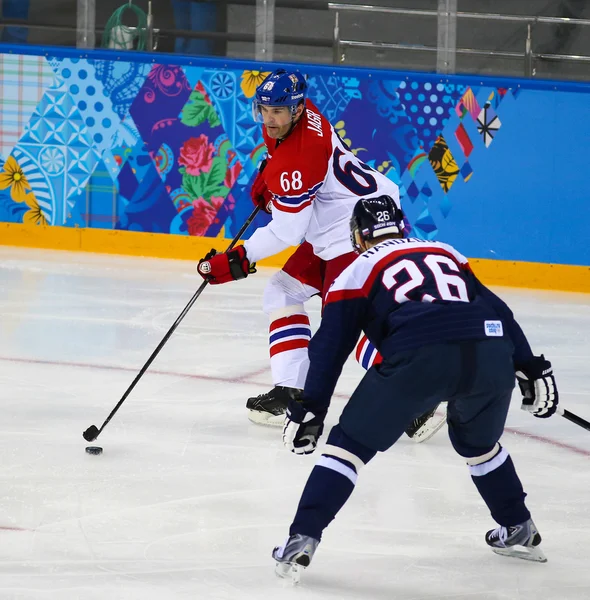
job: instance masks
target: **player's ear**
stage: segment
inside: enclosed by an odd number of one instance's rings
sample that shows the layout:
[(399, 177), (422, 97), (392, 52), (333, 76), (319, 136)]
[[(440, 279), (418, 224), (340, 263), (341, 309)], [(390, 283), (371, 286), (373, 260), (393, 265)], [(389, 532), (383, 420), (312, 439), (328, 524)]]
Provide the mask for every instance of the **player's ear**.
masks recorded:
[(357, 243), (361, 250), (361, 253), (366, 251), (368, 248), (367, 244), (364, 242), (358, 230), (357, 229), (354, 233), (356, 243)]
[(295, 116), (296, 119), (300, 118), (304, 110), (304, 103), (300, 103), (297, 107), (296, 109)]

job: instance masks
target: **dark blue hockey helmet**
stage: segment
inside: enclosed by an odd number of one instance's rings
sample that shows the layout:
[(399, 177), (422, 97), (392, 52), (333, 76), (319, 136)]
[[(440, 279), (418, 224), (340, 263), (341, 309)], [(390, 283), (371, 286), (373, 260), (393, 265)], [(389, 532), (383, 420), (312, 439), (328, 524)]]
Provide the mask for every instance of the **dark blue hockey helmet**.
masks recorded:
[(404, 235), (404, 214), (391, 197), (387, 195), (377, 197), (360, 199), (355, 206), (350, 221), (351, 242), (353, 247), (359, 254), (363, 252), (360, 242), (366, 242), (382, 236), (399, 234)]
[(290, 108), (292, 116), (294, 116), (298, 105), (305, 101), (307, 94), (307, 83), (303, 75), (298, 70), (290, 71), (283, 69), (278, 69), (270, 74), (257, 88), (252, 106), (252, 111), (254, 120), (261, 121), (260, 106), (284, 106)]

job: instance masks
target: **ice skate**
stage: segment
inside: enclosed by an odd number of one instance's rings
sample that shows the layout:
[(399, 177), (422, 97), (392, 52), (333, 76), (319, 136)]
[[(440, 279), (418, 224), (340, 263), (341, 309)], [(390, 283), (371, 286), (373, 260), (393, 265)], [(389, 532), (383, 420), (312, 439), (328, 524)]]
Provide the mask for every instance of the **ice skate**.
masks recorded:
[(309, 566), (319, 542), (319, 541), (311, 537), (299, 534), (296, 534), (289, 537), (283, 546), (275, 547), (272, 553), (273, 558), (277, 561), (275, 572), (279, 577), (286, 578), (291, 577), (294, 584), (299, 583), (301, 571)]
[(447, 419), (446, 412), (446, 406), (443, 406), (444, 414), (440, 415), (435, 414), (436, 410), (442, 405), (438, 405), (428, 412), (412, 421), (411, 425), (407, 428), (406, 433), (414, 442), (419, 443), (423, 442), (429, 439), (441, 428), (445, 425)]
[(542, 539), (532, 519), (527, 520), (529, 521), (513, 526), (505, 527), (501, 527), (488, 531), (485, 537), (486, 542), (492, 549), (496, 553), (505, 556), (520, 558), (526, 560), (541, 562), (548, 561), (539, 546)]
[(248, 410), (248, 417), (250, 421), (258, 424), (283, 427), (286, 410), (289, 400), (297, 398), (301, 393), (300, 389), (281, 386), (275, 386), (273, 389), (266, 393), (248, 399), (246, 406)]

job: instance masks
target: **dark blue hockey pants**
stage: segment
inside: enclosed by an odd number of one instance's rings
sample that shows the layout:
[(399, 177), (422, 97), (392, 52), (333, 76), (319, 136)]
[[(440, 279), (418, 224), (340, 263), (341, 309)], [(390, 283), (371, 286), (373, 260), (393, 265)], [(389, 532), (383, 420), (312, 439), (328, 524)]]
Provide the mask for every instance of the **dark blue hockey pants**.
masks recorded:
[(332, 429), (323, 452), (305, 486), (290, 533), (301, 533), (319, 539), (323, 530), (335, 516), (353, 491), (359, 468), (370, 461), (378, 451), (385, 451), (395, 443), (415, 418), (434, 408), (442, 401), (448, 401), (447, 413), (449, 436), (457, 453), (468, 459), (490, 455), (481, 464), (469, 467), (474, 482), (496, 521), (505, 527), (525, 521), (531, 516), (524, 503), (525, 494), (509, 454), (497, 444), (502, 434), (515, 382), (511, 343), (503, 340), (484, 340), (432, 345), (396, 354), (367, 372), (344, 409), (339, 424)]
[(515, 380), (511, 344), (503, 340), (486, 340), (433, 345), (398, 353), (368, 371), (351, 397), (340, 418), (340, 425), (345, 434), (368, 448), (378, 451), (385, 451), (395, 443), (414, 419), (424, 414), (443, 401), (448, 401), (447, 412), (450, 438), (455, 450), (464, 457), (478, 456), (490, 450), (502, 434)]

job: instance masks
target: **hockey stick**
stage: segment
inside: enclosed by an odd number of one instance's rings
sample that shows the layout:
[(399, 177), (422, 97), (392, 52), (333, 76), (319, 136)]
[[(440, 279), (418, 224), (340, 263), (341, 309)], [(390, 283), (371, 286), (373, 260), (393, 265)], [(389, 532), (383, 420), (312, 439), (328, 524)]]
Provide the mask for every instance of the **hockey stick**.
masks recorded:
[[(208, 284), (210, 282), (205, 279), (176, 320), (137, 375), (120, 400), (111, 412), (99, 429), (95, 425), (91, 425), (83, 434), (84, 439), (90, 442), (97, 438), (119, 409), (158, 354), (163, 347), (167, 342)], [(226, 250), (228, 252), (232, 249), (252, 222), (260, 210), (258, 205), (247, 219)]]
[(414, 443), (421, 443), (426, 441), (439, 431), (447, 422), (447, 409), (445, 404), (442, 409), (443, 413), (441, 415), (438, 411), (443, 404), (442, 403), (432, 411), (414, 420), (408, 429), (406, 429), (406, 434)]
[(558, 405), (556, 412), (560, 415), (566, 419), (579, 426), (589, 431), (590, 431), (590, 422), (589, 422), (575, 414), (565, 409)]

